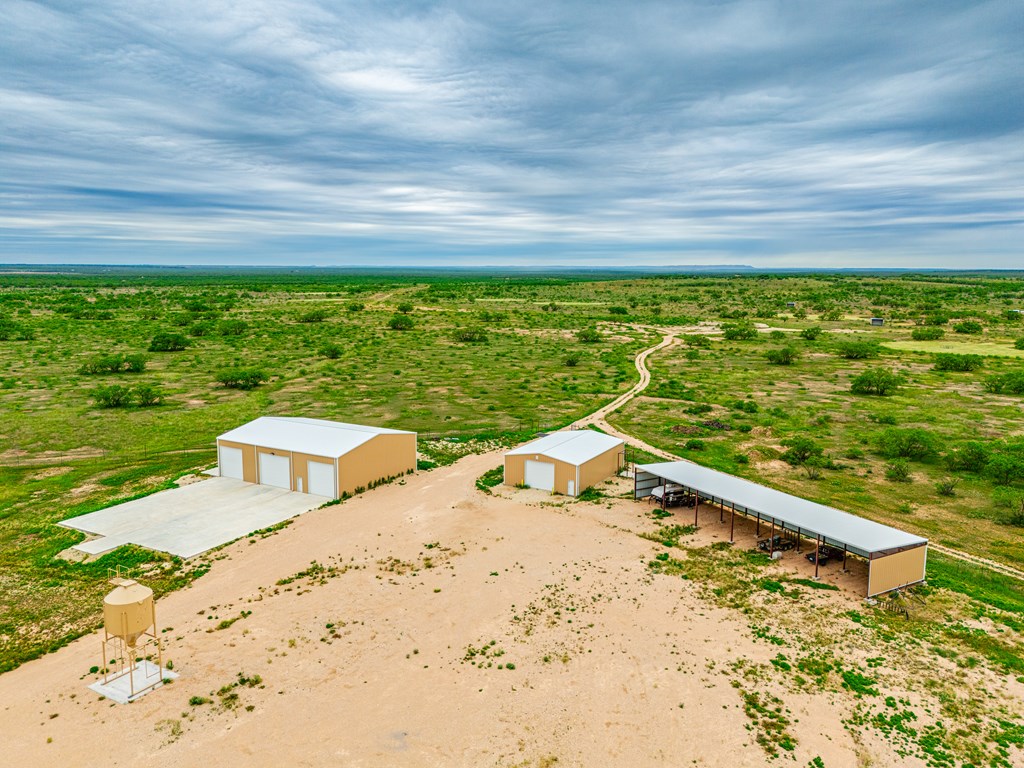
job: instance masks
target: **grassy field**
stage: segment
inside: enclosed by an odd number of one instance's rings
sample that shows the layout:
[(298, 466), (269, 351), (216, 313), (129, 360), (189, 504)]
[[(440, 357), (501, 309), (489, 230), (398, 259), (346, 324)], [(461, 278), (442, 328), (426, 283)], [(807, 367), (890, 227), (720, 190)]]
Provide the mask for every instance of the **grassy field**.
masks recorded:
[[(165, 486), (178, 476), (214, 463), (214, 436), (260, 414), (305, 415), (417, 430), (425, 458), (442, 463), (477, 445), (491, 445), (566, 424), (613, 398), (636, 381), (631, 358), (668, 328), (708, 337), (702, 346), (680, 346), (652, 357), (649, 393), (613, 418), (614, 424), (646, 441), (700, 461), (918, 532), (956, 548), (1020, 566), (1024, 541), (1018, 517), (1024, 471), (1003, 482), (986, 471), (951, 470), (943, 457), (978, 440), (1000, 455), (1019, 456), (1023, 396), (985, 391), (985, 379), (1024, 368), (1009, 355), (1024, 329), (1014, 309), (1024, 304), (1024, 280), (983, 276), (628, 276), (386, 275), (316, 272), (87, 272), (5, 275), (0, 292), (0, 436), (0, 672), (94, 627), (107, 567), (121, 562), (148, 572), (159, 593), (182, 585), (207, 567), (125, 548), (92, 563), (69, 562), (57, 556), (82, 537), (54, 523)], [(908, 461), (908, 482), (886, 479), (893, 458), (881, 455), (878, 442), (888, 429), (928, 431), (934, 451)], [(934, 372), (931, 347), (899, 348), (903, 344), (942, 344), (966, 355), (991, 347), (1006, 351), (972, 372)], [(851, 378), (871, 368), (887, 368), (904, 378), (900, 390), (886, 398), (851, 394)], [(101, 408), (94, 399), (97, 388), (115, 386), (157, 393), (162, 402), (151, 407)], [(809, 436), (827, 459), (820, 468), (782, 462), (786, 439)], [(99, 356), (142, 354), (147, 359), (141, 373), (83, 374)], [(248, 392), (221, 386), (217, 375), (233, 366), (260, 370), (268, 380)], [(842, 341), (879, 341), (878, 357), (852, 360), (840, 355)], [(189, 345), (178, 352), (149, 351), (150, 342), (160, 333), (182, 335)], [(724, 340), (721, 328), (751, 322), (762, 325), (754, 340)], [(800, 354), (792, 365), (769, 364), (765, 350), (787, 346)], [(941, 342), (912, 341), (911, 334), (921, 326), (944, 329)], [(980, 323), (981, 333), (959, 334), (952, 328), (967, 319)], [(957, 480), (952, 496), (939, 495), (935, 485), (949, 476)], [(825, 332), (814, 341), (801, 338), (801, 330), (818, 327)], [(412, 322), (407, 331), (389, 328), (396, 316)], [(886, 317), (885, 327), (869, 326), (871, 316)], [(577, 334), (596, 330), (590, 342)]]

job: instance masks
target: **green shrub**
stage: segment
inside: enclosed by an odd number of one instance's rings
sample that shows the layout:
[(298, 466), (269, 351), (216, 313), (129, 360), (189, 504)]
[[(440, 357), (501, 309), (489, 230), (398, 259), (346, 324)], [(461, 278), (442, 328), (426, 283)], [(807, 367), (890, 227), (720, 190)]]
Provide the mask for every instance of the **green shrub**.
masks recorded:
[(736, 410), (742, 411), (746, 413), (753, 414), (757, 413), (759, 410), (759, 406), (755, 401), (747, 399), (748, 400), (738, 400), (734, 401), (731, 407)]
[(628, 310), (626, 307), (618, 306), (613, 306), (608, 309), (609, 314), (618, 315), (628, 315)]
[(779, 365), (790, 365), (796, 361), (800, 356), (799, 352), (795, 349), (787, 346), (782, 348), (767, 350), (766, 357), (770, 364)]
[(414, 326), (414, 322), (412, 318), (407, 315), (401, 314), (397, 314), (392, 316), (388, 323), (388, 327), (392, 330), (399, 331), (404, 331), (412, 329)]
[(903, 429), (891, 428), (883, 431), (876, 439), (876, 446), (879, 453), (885, 458), (901, 458), (922, 461), (934, 457), (937, 453), (937, 440), (933, 434), (924, 429), (918, 428)]
[(594, 328), (580, 329), (576, 334), (578, 341), (585, 343), (598, 343), (601, 339), (601, 334)]
[(113, 355), (102, 355), (91, 358), (84, 363), (79, 370), (80, 374), (91, 375), (113, 374), (126, 372), (135, 373), (143, 371), (146, 365), (146, 359), (144, 355), (138, 354), (128, 355), (117, 354)]
[(581, 355), (577, 353), (571, 353), (566, 356), (565, 361), (565, 365), (568, 367), (573, 367), (577, 366), (581, 359)]
[(701, 451), (705, 449), (705, 444), (703, 440), (697, 439), (691, 439), (686, 441), (684, 447), (686, 450), (697, 451)]
[(954, 332), (961, 334), (973, 335), (977, 335), (982, 333), (984, 329), (981, 323), (973, 320), (966, 320), (958, 323), (954, 324), (953, 328)]
[(885, 475), (886, 479), (896, 482), (908, 482), (910, 479), (910, 469), (907, 461), (903, 459), (895, 459), (887, 464), (885, 470)]
[(453, 331), (453, 340), (462, 343), (470, 343), (483, 344), (488, 342), (488, 335), (485, 330), (477, 328), (466, 328)]
[(999, 394), (1012, 394), (1019, 395), (1024, 394), (1024, 371), (1016, 371), (1000, 375), (998, 374), (986, 377), (982, 384), (983, 388), (989, 392)]
[(155, 385), (147, 384), (141, 384), (134, 388), (132, 395), (136, 404), (140, 407), (150, 407), (158, 405), (162, 402), (162, 395)]
[(397, 312), (403, 314), (408, 314), (412, 312), (415, 308), (413, 304), (408, 302), (400, 302), (396, 307)]
[(253, 368), (237, 367), (223, 370), (217, 374), (216, 381), (226, 388), (245, 390), (251, 390), (255, 388), (260, 384), (268, 380), (267, 376), (263, 371)]
[(309, 311), (299, 316), (298, 321), (301, 323), (305, 323), (309, 324), (314, 323), (320, 323), (326, 320), (328, 314), (326, 310), (321, 308)]
[(886, 396), (895, 392), (899, 387), (902, 381), (900, 376), (886, 369), (869, 369), (856, 376), (851, 383), (851, 392), (855, 394)]
[(931, 326), (933, 327), (923, 327), (912, 329), (911, 338), (916, 341), (932, 341), (940, 339), (944, 336), (944, 331), (942, 328)]
[(346, 310), (353, 313), (362, 311), (366, 307), (363, 303), (356, 301), (351, 301), (346, 306)]
[(936, 482), (935, 486), (938, 494), (945, 497), (951, 497), (955, 496), (955, 490), (960, 480), (957, 478), (946, 477)]
[(686, 345), (692, 348), (709, 348), (712, 346), (711, 341), (707, 336), (699, 334), (689, 334), (683, 336), (683, 340)]
[(945, 460), (948, 467), (954, 471), (966, 471), (978, 473), (983, 471), (990, 459), (990, 449), (985, 445), (978, 442), (969, 442), (960, 446), (946, 455)]
[(823, 448), (810, 438), (802, 436), (791, 438), (782, 441), (782, 445), (787, 447), (787, 450), (782, 453), (780, 457), (782, 460), (794, 466), (799, 466), (804, 464), (813, 457), (821, 457), (823, 454)]
[(217, 326), (217, 332), (222, 336), (239, 336), (245, 334), (248, 328), (248, 324), (244, 321), (239, 319), (229, 319), (220, 322)]
[(1024, 337), (1016, 339), (1014, 343), (1014, 347), (1019, 350), (1024, 350)]
[(784, 331), (776, 329), (769, 332), (769, 337), (773, 340), (780, 341), (786, 338), (786, 334)]
[(325, 343), (320, 349), (320, 354), (328, 359), (339, 359), (343, 353), (343, 349), (338, 343)]
[(128, 407), (132, 401), (132, 391), (130, 387), (118, 385), (112, 385), (110, 386), (102, 386), (95, 389), (92, 394), (94, 400), (99, 407), (104, 408), (115, 408)]
[(748, 321), (743, 321), (736, 323), (726, 323), (722, 327), (724, 338), (731, 341), (740, 340), (751, 340), (757, 338), (759, 334), (753, 323)]
[(191, 341), (186, 337), (180, 334), (165, 332), (159, 332), (153, 338), (149, 346), (149, 351), (154, 352), (165, 352), (180, 351), (185, 349), (191, 345)]
[(941, 371), (970, 372), (982, 367), (984, 362), (980, 355), (970, 354), (962, 354), (940, 353), (934, 356), (934, 370)]
[(847, 359), (866, 359), (878, 357), (880, 353), (880, 347), (878, 343), (873, 341), (844, 341), (838, 343), (836, 348), (840, 356)]
[(994, 483), (998, 485), (1009, 485), (1024, 476), (1024, 461), (1017, 457), (1009, 454), (1000, 453), (991, 457), (985, 469), (986, 473), (992, 478)]
[(800, 337), (809, 341), (816, 341), (823, 333), (823, 329), (816, 326), (814, 327), (805, 328), (800, 331)]

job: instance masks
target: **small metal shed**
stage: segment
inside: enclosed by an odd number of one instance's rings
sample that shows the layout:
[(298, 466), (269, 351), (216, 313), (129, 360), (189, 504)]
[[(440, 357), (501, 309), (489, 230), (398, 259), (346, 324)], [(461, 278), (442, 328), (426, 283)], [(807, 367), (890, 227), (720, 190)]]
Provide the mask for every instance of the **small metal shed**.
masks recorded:
[(552, 433), (505, 453), (504, 484), (509, 485), (520, 485), (572, 496), (617, 473), (625, 465), (625, 444), (623, 440), (586, 428)]

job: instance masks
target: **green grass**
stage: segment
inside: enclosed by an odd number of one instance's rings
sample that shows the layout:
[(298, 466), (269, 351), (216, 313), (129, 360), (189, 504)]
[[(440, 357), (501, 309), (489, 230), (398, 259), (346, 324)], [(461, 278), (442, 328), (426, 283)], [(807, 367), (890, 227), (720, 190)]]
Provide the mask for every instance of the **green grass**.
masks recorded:
[(988, 342), (960, 341), (949, 339), (932, 341), (883, 341), (882, 346), (890, 349), (916, 352), (937, 353), (973, 354), (985, 356), (1016, 358), (1024, 358), (1024, 350), (1014, 348), (1012, 341), (1004, 344)]

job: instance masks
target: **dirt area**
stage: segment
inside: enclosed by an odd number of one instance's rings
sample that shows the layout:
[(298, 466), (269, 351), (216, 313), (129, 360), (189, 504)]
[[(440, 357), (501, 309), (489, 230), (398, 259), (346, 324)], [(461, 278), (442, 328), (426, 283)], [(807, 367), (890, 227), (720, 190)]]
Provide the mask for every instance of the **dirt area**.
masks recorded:
[[(727, 667), (739, 658), (766, 664), (779, 650), (752, 637), (741, 613), (715, 606), (693, 581), (652, 575), (646, 563), (661, 546), (636, 534), (651, 528), (650, 506), (617, 497), (590, 504), (501, 487), (493, 497), (474, 489), (474, 480), (501, 460), (490, 452), (368, 492), (343, 504), (310, 512), (268, 538), (244, 539), (218, 552), (208, 576), (158, 602), (157, 616), (179, 679), (129, 706), (114, 705), (85, 689), (100, 662), (95, 634), (0, 677), (0, 730), (5, 736), (4, 757), (13, 765), (204, 765), (512, 766), (763, 765), (767, 762)], [(787, 695), (797, 766), (821, 755), (829, 767), (908, 764), (869, 733), (851, 734), (840, 725), (846, 705), (834, 695)], [(837, 611), (858, 606), (862, 577), (853, 566), (851, 574), (827, 574), (846, 589), (814, 597), (836, 603)], [(694, 545), (728, 539), (729, 517), (710, 507), (703, 510)], [(793, 552), (779, 565), (810, 576), (814, 567)], [(753, 524), (736, 523), (738, 546), (753, 544)], [(628, 492), (632, 482), (623, 480), (608, 493)], [(678, 523), (692, 522), (693, 510), (680, 510)]]

